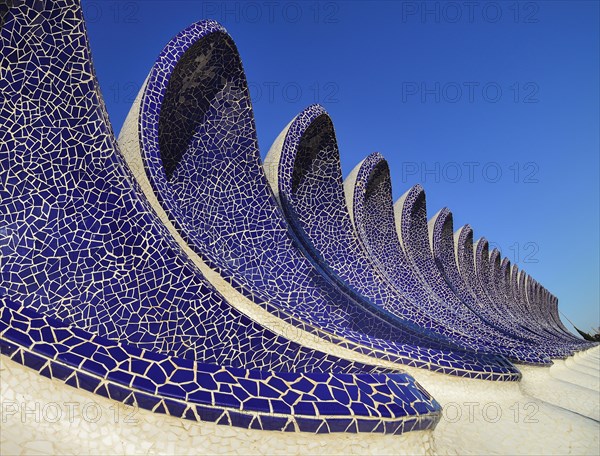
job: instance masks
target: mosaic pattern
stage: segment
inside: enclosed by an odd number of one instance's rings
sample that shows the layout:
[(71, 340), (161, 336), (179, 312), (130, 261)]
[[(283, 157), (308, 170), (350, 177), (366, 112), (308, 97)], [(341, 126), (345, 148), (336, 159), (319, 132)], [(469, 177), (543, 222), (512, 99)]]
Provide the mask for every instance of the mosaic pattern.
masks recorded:
[(544, 301), (545, 291), (538, 282), (526, 275), (526, 283), (530, 285), (532, 290), (531, 295), (527, 294), (527, 299), (529, 302), (530, 315), (532, 315), (534, 320), (543, 332), (544, 331), (552, 336), (560, 339), (564, 337), (561, 330), (553, 323), (548, 303)]
[[(461, 334), (453, 328), (444, 315), (434, 314), (438, 321), (431, 318), (432, 312), (423, 311), (392, 286), (372, 262), (368, 252), (363, 249), (355, 231), (345, 201), (338, 150), (331, 120), (322, 107), (315, 105), (303, 111), (284, 131), (271, 149), (266, 159), (267, 169), (277, 168), (277, 179), (271, 183), (290, 224), (316, 263), (321, 264), (330, 275), (352, 293), (361, 296), (373, 307), (381, 307), (398, 317), (397, 323), (400, 327), (406, 320), (462, 343)], [(478, 346), (463, 344), (471, 348)]]
[(571, 334), (562, 322), (559, 315), (558, 306), (558, 300), (556, 297), (546, 290), (545, 290), (547, 295), (546, 299), (547, 299), (545, 306), (550, 315), (550, 319), (551, 323), (561, 331), (562, 335), (567, 337), (568, 339), (580, 342), (573, 334)]
[[(520, 339), (511, 330), (495, 318), (495, 314), (488, 311), (488, 307), (477, 299), (476, 295), (469, 287), (459, 272), (460, 264), (466, 257), (470, 266), (470, 270), (472, 274), (472, 230), (467, 226), (463, 227), (456, 238), (453, 232), (453, 217), (448, 208), (443, 208), (431, 218), (428, 224), (433, 258), (438, 269), (448, 285), (467, 307), (479, 315), (481, 319), (491, 326), (514, 338)], [(460, 244), (460, 254), (456, 253)]]
[[(460, 340), (465, 339), (467, 334), (474, 342), (478, 350), (503, 354), (519, 362), (534, 363), (549, 363), (547, 359), (524, 347), (521, 342), (512, 339), (491, 325), (470, 307), (463, 303), (441, 274), (435, 263), (429, 244), (424, 193), (420, 187), (415, 187), (409, 191), (397, 206), (401, 208), (400, 218), (401, 223), (397, 228), (392, 199), (392, 192), (388, 166), (381, 154), (376, 153), (369, 156), (360, 164), (347, 180), (350, 192), (353, 196), (353, 213), (355, 225), (363, 244), (369, 249), (371, 257), (375, 258), (393, 281), (400, 287), (407, 282), (407, 278), (411, 278), (411, 290), (415, 295), (418, 289), (421, 293), (417, 302), (429, 302), (428, 313), (441, 315), (440, 321), (448, 325), (453, 325), (462, 336)], [(398, 233), (398, 229), (405, 234), (402, 238)], [(429, 301), (422, 298), (430, 295)]]
[[(78, 324), (82, 329), (146, 349), (197, 360), (254, 368), (275, 368), (286, 370), (297, 368), (300, 347), (261, 327), (231, 307), (193, 265), (154, 213), (131, 177), (119, 153), (103, 107), (87, 52), (83, 23), (76, 8), (67, 3), (44, 12), (57, 21), (77, 20), (76, 28), (57, 28), (56, 34), (45, 36), (47, 42), (27, 42), (46, 64), (28, 70), (29, 61), (22, 62), (21, 71), (13, 71), (16, 80), (4, 79), (0, 81), (4, 97), (0, 112), (5, 138), (0, 157), (6, 185), (1, 188), (0, 219), (4, 236), (1, 292), (45, 315)], [(26, 45), (20, 41), (30, 30), (26, 14), (18, 9), (2, 31), (3, 50)], [(321, 354), (312, 357), (309, 351), (300, 351), (301, 357), (309, 357), (305, 364), (329, 370), (341, 361)], [(68, 60), (50, 62), (41, 58), (54, 52), (48, 47), (56, 40), (56, 52), (63, 52)], [(32, 111), (20, 111), (22, 93), (28, 93)], [(42, 85), (27, 76), (31, 74), (48, 74)], [(81, 67), (82, 74), (77, 78), (66, 73), (71, 67)], [(81, 54), (66, 55), (73, 43), (79, 43)], [(73, 104), (80, 93), (86, 94), (81, 107)], [(54, 91), (44, 90), (44, 83), (54, 81)], [(228, 328), (228, 341), (223, 340), (223, 328)], [(265, 352), (256, 351), (252, 347), (266, 347)]]
[(526, 275), (521, 272), (523, 282), (520, 287), (522, 296), (520, 302), (525, 305), (526, 312), (522, 313), (518, 312), (518, 306), (503, 302), (499, 296), (498, 289), (502, 280), (501, 263), (499, 251), (495, 249), (490, 252), (486, 238), (481, 238), (474, 245), (472, 258), (474, 262), (476, 288), (488, 303), (493, 312), (502, 316), (510, 327), (522, 329), (540, 345), (542, 351), (555, 358), (565, 357), (571, 354), (575, 350), (587, 345), (579, 343), (570, 344), (563, 339), (557, 339), (540, 325), (538, 312), (533, 304), (527, 298), (527, 286)]
[[(427, 219), (425, 191), (418, 185), (409, 190), (395, 205), (398, 236), (402, 239), (400, 243), (413, 268), (423, 282), (428, 284), (435, 295), (446, 305), (454, 309), (460, 317), (466, 331), (474, 331), (482, 337), (482, 345), (492, 347), (500, 352), (505, 353), (513, 359), (523, 362), (544, 362), (538, 357), (524, 351), (519, 344), (497, 331), (490, 328), (467, 306), (460, 299), (444, 279), (435, 263), (430, 246)], [(434, 234), (432, 229), (430, 234)]]
[[(508, 319), (506, 315), (495, 312), (492, 304), (488, 296), (483, 289), (477, 277), (474, 266), (473, 231), (469, 225), (465, 225), (454, 233), (454, 252), (456, 260), (456, 265), (459, 273), (458, 277), (453, 278), (453, 283), (458, 287), (461, 281), (464, 285), (465, 289), (473, 298), (478, 304), (480, 312), (496, 326), (506, 333), (517, 339), (519, 339), (529, 342), (539, 342), (539, 338), (534, 334), (526, 330)], [(443, 262), (447, 266), (447, 260)]]
[(271, 171), (270, 176), (278, 176), (270, 181), (291, 226), (313, 260), (350, 292), (363, 298), (369, 306), (383, 308), (397, 317), (397, 324), (400, 328), (407, 321), (429, 329), (462, 345), (481, 352), (478, 345), (463, 343), (466, 338), (452, 326), (441, 312), (427, 312), (420, 308), (393, 286), (372, 261), (368, 251), (363, 248), (353, 226), (346, 204), (339, 157), (332, 121), (322, 107), (314, 105), (306, 109), (282, 132), (267, 156), (266, 167)]
[[(470, 378), (515, 382), (521, 374), (503, 355), (524, 362), (544, 362), (516, 346), (500, 324), (521, 326), (515, 333), (532, 345), (541, 341), (565, 354), (584, 346), (560, 324), (556, 299), (540, 285), (494, 252), (490, 260), (482, 243), (471, 279), (464, 279), (467, 304), (438, 266), (427, 245), (425, 206), (411, 200), (411, 227), (395, 245), (404, 256), (401, 268), (409, 272), (397, 287), (383, 260), (362, 244), (387, 243), (390, 238), (369, 228), (370, 207), (377, 203), (385, 172), (358, 179), (367, 189), (362, 198), (351, 198), (350, 209), (363, 211), (364, 236), (360, 237), (347, 209), (332, 122), (321, 107), (310, 107), (287, 130), (273, 191), (260, 161), (248, 88), (235, 43), (215, 21), (201, 21), (180, 32), (161, 52), (131, 113), (134, 127), (124, 132), (125, 143), (142, 161), (153, 193), (144, 193), (144, 183), (136, 181), (114, 137), (93, 68), (80, 5), (76, 0), (58, 0), (51, 2), (12, 2), (0, 5), (0, 250), (2, 257), (0, 284), (0, 353), (48, 378), (118, 401), (176, 417), (252, 429), (311, 432), (372, 432), (393, 434), (434, 428), (441, 416), (441, 406), (409, 375), (394, 368), (381, 367), (384, 361)], [(321, 338), (320, 342), (366, 355), (373, 363), (362, 363), (303, 345), (258, 322), (250, 311), (241, 311), (216, 284), (215, 274), (227, 280), (235, 292), (279, 320)], [(479, 312), (482, 300), (505, 315), (498, 323)], [(411, 249), (427, 255), (427, 266), (417, 264)]]
[(500, 252), (495, 248), (490, 254), (489, 258), (490, 266), (490, 286), (494, 293), (495, 300), (502, 309), (515, 321), (520, 321), (522, 325), (526, 325), (531, 328), (538, 327), (539, 329), (538, 333), (542, 335), (546, 341), (550, 341), (556, 338), (552, 331), (545, 329), (538, 319), (538, 314), (537, 310), (533, 313), (524, 314), (519, 314), (517, 309), (514, 308), (505, 291), (506, 286), (506, 282), (510, 280), (509, 272), (510, 264), (509, 260), (505, 258), (501, 260)]
[[(281, 133), (270, 150), (265, 162), (272, 188), (292, 228), (315, 263), (352, 293), (366, 297), (372, 305), (382, 307), (400, 318), (400, 322), (408, 320), (475, 350), (504, 354), (519, 362), (537, 364), (549, 364), (550, 360), (545, 353), (490, 325), (471, 309), (464, 305), (441, 275), (428, 246), (425, 209), (424, 204), (419, 218), (413, 215), (412, 227), (406, 230), (412, 237), (409, 244), (425, 247), (416, 255), (412, 249), (412, 255), (426, 264), (420, 268), (411, 268), (410, 253), (406, 254), (397, 239), (391, 202), (391, 188), (388, 167), (377, 169), (385, 162), (379, 154), (373, 154), (354, 170), (347, 180), (345, 196), (341, 183), (341, 170), (335, 134), (331, 120), (322, 107), (314, 105), (304, 110)], [(386, 265), (392, 277), (397, 278), (396, 294), (380, 292), (391, 285), (384, 273)], [(415, 233), (422, 233), (421, 227), (425, 227), (425, 236), (418, 237)], [(398, 275), (400, 265), (404, 265), (404, 274)], [(354, 226), (348, 212), (348, 207), (354, 218)], [(394, 295), (402, 298), (393, 302)]]
[(361, 246), (355, 232), (346, 206), (338, 151), (332, 121), (321, 106), (313, 105), (302, 112), (280, 136), (283, 140), (271, 149), (265, 161), (272, 187), (291, 226), (313, 260), (327, 272), (329, 276), (368, 306), (382, 308), (396, 316), (396, 322), (401, 328), (407, 321), (428, 329), (438, 329), (441, 325), (422, 312), (403, 295), (393, 288), (377, 269), (371, 258)]
[[(447, 328), (457, 328), (455, 337), (459, 340), (466, 339), (456, 312), (446, 306), (431, 291), (427, 284), (422, 282), (419, 276), (413, 269), (399, 241), (396, 229), (391, 192), (391, 184), (388, 165), (380, 154), (376, 153), (369, 156), (359, 164), (346, 180), (347, 193), (352, 199), (350, 206), (355, 228), (361, 243), (396, 288), (404, 294), (412, 297), (414, 302), (427, 314), (437, 316), (438, 321)], [(470, 343), (478, 343), (471, 339)]]
[(517, 380), (520, 375), (515, 367), (502, 358), (459, 350), (452, 352), (442, 350), (446, 345), (415, 325), (398, 328), (392, 315), (382, 309), (374, 309), (344, 292), (303, 255), (303, 247), (292, 234), (274, 197), (260, 162), (249, 94), (241, 62), (233, 41), (216, 22), (202, 21), (189, 27), (174, 38), (161, 53), (151, 71), (141, 97), (139, 110), (134, 109), (137, 129), (121, 132), (121, 144), (125, 147), (139, 138), (139, 148), (148, 178), (162, 208), (187, 244), (209, 265), (245, 296), (277, 317), (315, 335), (371, 357), (456, 375), (490, 379)]
[[(455, 237), (453, 233), (453, 221), (452, 214), (447, 208), (443, 208), (434, 215), (429, 223), (432, 253), (437, 267), (447, 283), (459, 298), (488, 325), (495, 328), (519, 343), (523, 349), (530, 353), (544, 355), (545, 351), (532, 339), (510, 327), (497, 318), (497, 313), (489, 312), (489, 307), (479, 301), (463, 279), (459, 271), (459, 264), (466, 259), (471, 266), (469, 271), (472, 271), (472, 231), (469, 226), (463, 227)], [(510, 280), (504, 285), (509, 287), (507, 291), (512, 293), (512, 288)], [(461, 252), (455, 255), (455, 250)], [(512, 271), (517, 271), (513, 266)]]
[[(459, 244), (463, 255), (467, 249), (471, 252), (467, 257), (471, 266), (469, 274), (473, 276), (472, 231), (469, 242), (465, 242), (464, 232), (462, 239), (455, 238), (452, 233), (452, 221), (450, 212), (446, 209), (441, 210), (427, 224), (424, 192), (420, 186), (413, 187), (395, 205), (396, 218), (391, 213), (391, 186), (388, 167), (381, 154), (372, 154), (360, 164), (346, 181), (354, 180), (354, 192), (353, 213), (357, 230), (365, 240), (363, 244), (371, 246), (372, 250), (371, 256), (380, 259), (380, 264), (389, 266), (387, 270), (390, 277), (394, 277), (394, 271), (407, 257), (421, 279), (445, 304), (452, 303), (460, 312), (462, 323), (467, 323), (481, 336), (485, 336), (487, 327), (493, 330), (481, 343), (506, 355), (519, 363), (544, 364), (550, 363), (549, 357), (563, 357), (582, 347), (580, 339), (575, 345), (566, 345), (564, 340), (559, 341), (547, 337), (547, 333), (535, 340), (514, 329), (535, 317), (529, 314), (519, 318), (508, 318), (507, 324), (494, 316), (501, 315), (510, 317), (512, 302), (509, 296), (510, 280), (510, 262), (504, 261), (501, 270), (493, 277), (493, 286), (486, 282), (487, 290), (481, 292), (493, 294), (495, 298), (490, 313), (490, 306), (482, 305), (466, 284), (457, 268), (458, 262), (455, 252)], [(398, 234), (389, 226), (395, 221)], [(398, 235), (400, 242), (394, 242)], [(402, 284), (401, 276), (397, 281)]]
[[(456, 263), (464, 283), (479, 303), (482, 309), (490, 319), (504, 331), (535, 345), (542, 352), (553, 358), (564, 357), (566, 353), (571, 353), (573, 349), (566, 347), (557, 347), (549, 342), (544, 335), (535, 330), (536, 326), (534, 322), (530, 321), (526, 324), (527, 320), (531, 318), (529, 307), (521, 292), (524, 288), (525, 272), (517, 270), (516, 266), (511, 267), (517, 272), (516, 281), (511, 282), (514, 298), (511, 306), (513, 317), (496, 311), (495, 303), (490, 298), (478, 276), (476, 270), (482, 271), (484, 267), (489, 267), (488, 243), (485, 239), (481, 239), (475, 243), (475, 249), (473, 241), (473, 231), (470, 226), (465, 225), (454, 234)], [(573, 348), (581, 347), (580, 340)], [(484, 259), (485, 263), (481, 264)]]
[(154, 212), (123, 161), (111, 129), (91, 63), (83, 19), (78, 2), (63, 0), (32, 7), (23, 3), (9, 9), (0, 33), (1, 67), (7, 69), (0, 79), (0, 179), (0, 246), (2, 253), (0, 296), (2, 354), (68, 384), (161, 413), (243, 427), (320, 432), (392, 432), (433, 427), (439, 418), (440, 406), (407, 375), (346, 360), (301, 346), (273, 333), (230, 306), (190, 260)]
[(434, 427), (440, 417), (440, 406), (407, 373), (381, 374), (281, 373), (216, 366), (161, 354), (109, 340), (43, 315), (0, 297), (0, 346), (2, 354), (37, 371), (45, 377), (63, 380), (66, 384), (127, 404), (176, 417), (255, 429), (325, 433), (336, 432), (374, 432), (397, 433)]

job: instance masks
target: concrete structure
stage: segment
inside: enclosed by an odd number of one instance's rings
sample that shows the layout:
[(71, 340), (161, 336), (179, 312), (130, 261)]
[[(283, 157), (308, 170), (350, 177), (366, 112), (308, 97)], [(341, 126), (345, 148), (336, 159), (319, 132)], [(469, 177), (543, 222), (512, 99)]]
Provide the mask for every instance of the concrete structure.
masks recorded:
[[(248, 88), (236, 46), (223, 27), (213, 21), (196, 22), (175, 36), (159, 55), (116, 141), (96, 79), (80, 5), (76, 0), (30, 1), (0, 7), (0, 255), (0, 378), (1, 412), (0, 453), (5, 454), (85, 454), (292, 453), (394, 453), (421, 454), (550, 452), (591, 455), (598, 445), (598, 408), (591, 404), (598, 393), (598, 348), (571, 336), (558, 318), (557, 301), (541, 285), (478, 242), (467, 269), (457, 256), (457, 270), (451, 280), (436, 252), (448, 259), (451, 230), (442, 229), (444, 248), (436, 250), (436, 229), (428, 234), (423, 190), (414, 187), (401, 202), (400, 237), (377, 236), (369, 224), (379, 195), (390, 200), (387, 228), (396, 229), (385, 174), (355, 172), (351, 177), (352, 197), (345, 195), (331, 120), (320, 107), (311, 107), (292, 122), (276, 142), (269, 159), (278, 164), (279, 173), (270, 183), (260, 161)], [(379, 254), (387, 245), (401, 248), (407, 261), (397, 266), (412, 274), (401, 280)], [(380, 156), (361, 165), (382, 171)], [(342, 232), (345, 241), (336, 246), (331, 240)], [(544, 365), (520, 369), (513, 362)], [(497, 319), (484, 306), (503, 313)], [(357, 192), (361, 184), (374, 191)]]

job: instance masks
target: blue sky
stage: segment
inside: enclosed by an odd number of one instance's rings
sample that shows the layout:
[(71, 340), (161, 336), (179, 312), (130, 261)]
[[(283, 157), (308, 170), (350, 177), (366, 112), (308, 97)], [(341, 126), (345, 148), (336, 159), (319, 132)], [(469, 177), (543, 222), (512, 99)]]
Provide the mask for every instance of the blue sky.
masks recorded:
[(599, 114), (599, 3), (594, 1), (478, 2), (415, 2), (257, 1), (253, 2), (191, 1), (83, 1), (96, 69), (113, 125), (118, 133), (133, 99), (158, 54), (171, 37), (194, 21), (211, 18), (223, 23), (235, 41), (241, 54), (252, 96), (262, 157), (283, 127), (306, 106), (317, 101), (327, 109), (334, 121), (345, 175), (367, 154), (378, 150), (389, 160), (396, 199), (416, 182), (426, 189), (429, 217), (445, 205), (454, 213), (455, 229), (467, 222), (474, 228), (476, 237), (484, 236), (559, 298), (559, 309), (583, 331), (600, 326), (599, 256)]

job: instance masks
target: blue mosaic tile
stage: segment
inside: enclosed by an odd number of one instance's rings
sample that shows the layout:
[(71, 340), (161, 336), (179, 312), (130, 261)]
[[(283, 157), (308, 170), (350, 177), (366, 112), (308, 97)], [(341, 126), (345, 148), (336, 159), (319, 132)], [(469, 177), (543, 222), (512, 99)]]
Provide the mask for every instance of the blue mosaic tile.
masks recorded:
[[(13, 5), (6, 14), (0, 34), (0, 66), (9, 69), (0, 80), (0, 171), (4, 184), (0, 189), (0, 227), (11, 239), (2, 245), (2, 272), (0, 286), (0, 343), (3, 355), (69, 385), (127, 403), (133, 402), (157, 413), (174, 413), (187, 419), (215, 420), (227, 415), (227, 424), (276, 430), (283, 422), (266, 409), (265, 404), (284, 403), (283, 394), (294, 391), (293, 384), (305, 378), (319, 386), (334, 380), (348, 389), (360, 381), (380, 385), (397, 383), (400, 390), (413, 390), (431, 407), (425, 414), (416, 411), (396, 392), (387, 397), (397, 429), (406, 428), (400, 425), (412, 412), (424, 428), (434, 427), (439, 418), (440, 406), (406, 374), (346, 360), (307, 348), (277, 335), (235, 310), (200, 273), (158, 218), (126, 166), (115, 141), (93, 71), (80, 7), (76, 1), (62, 0), (38, 5), (34, 15), (28, 2)], [(280, 369), (285, 390), (277, 393), (266, 387), (241, 400), (234, 396), (232, 385), (244, 379), (255, 379), (258, 385), (277, 377)], [(358, 421), (382, 423), (381, 418), (360, 408), (355, 414), (350, 403), (337, 411)], [(47, 34), (35, 35), (33, 16), (48, 24)], [(308, 423), (327, 421), (315, 412), (302, 419)], [(318, 394), (311, 398), (299, 398), (293, 407), (319, 401)], [(298, 424), (292, 410), (287, 418), (299, 432), (309, 428)], [(227, 409), (243, 402), (247, 405), (242, 413)], [(20, 54), (37, 56), (35, 61), (15, 59)], [(214, 380), (218, 371), (224, 383)]]
[[(447, 356), (443, 352), (441, 342), (416, 325), (407, 325), (399, 332), (394, 316), (383, 309), (375, 309), (345, 293), (305, 256), (303, 247), (293, 235), (272, 193), (260, 161), (249, 94), (241, 62), (234, 43), (221, 26), (212, 21), (201, 21), (182, 31), (166, 45), (151, 70), (141, 96), (139, 111), (135, 108), (130, 114), (137, 122), (138, 130), (121, 132), (121, 142), (124, 146), (138, 140), (146, 174), (161, 205), (180, 234), (191, 248), (244, 295), (281, 319), (318, 336), (369, 356), (456, 375), (480, 378), (515, 380), (519, 378), (518, 370), (504, 359), (458, 349)], [(451, 368), (440, 363), (442, 357)]]
[[(423, 428), (433, 427), (440, 418), (441, 407), (407, 374), (362, 373), (350, 374), (287, 372), (279, 391), (269, 386), (278, 376), (277, 372), (214, 366), (166, 355), (156, 354), (149, 367), (131, 362), (126, 372), (123, 368), (104, 365), (95, 373), (69, 354), (74, 346), (85, 346), (90, 350), (122, 351), (121, 343), (87, 332), (53, 318), (32, 311), (12, 301), (0, 296), (0, 344), (2, 355), (27, 366), (45, 376), (58, 379), (73, 387), (86, 390), (113, 400), (182, 418), (215, 421), (224, 414), (230, 418), (226, 424), (263, 429), (281, 429), (288, 419), (298, 425), (298, 430), (309, 431), (331, 418), (350, 417), (372, 428), (386, 420), (397, 420), (396, 426), (409, 417), (411, 424), (415, 417)], [(30, 344), (26, 346), (11, 339), (10, 330), (15, 320), (27, 321), (30, 328), (40, 324), (59, 331), (31, 333)], [(363, 399), (377, 406), (377, 410), (365, 409), (358, 400), (342, 402), (332, 401), (332, 389), (340, 390), (340, 385), (345, 389), (368, 388)], [(36, 347), (40, 344), (52, 344), (60, 349), (52, 356), (41, 355)], [(131, 358), (144, 356), (144, 350), (129, 346), (127, 350)], [(247, 390), (248, 394), (240, 398), (233, 393), (230, 385)], [(165, 370), (166, 365), (171, 373), (168, 379), (156, 374), (156, 370)], [(291, 393), (297, 394), (292, 406), (287, 404)], [(193, 405), (197, 407), (197, 415), (187, 413)], [(255, 387), (248, 389), (248, 378), (253, 378)], [(321, 432), (339, 432), (323, 427)], [(178, 376), (174, 375), (178, 371), (191, 374)], [(302, 392), (308, 389), (314, 393), (308, 396)], [(288, 415), (285, 419), (272, 413)], [(225, 379), (225, 383), (218, 382), (216, 378)], [(302, 417), (302, 426), (296, 417)], [(236, 409), (245, 411), (236, 413)]]
[[(158, 57), (132, 115), (138, 124), (134, 134), (153, 193), (186, 243), (239, 292), (287, 323), (373, 359), (371, 364), (355, 362), (306, 347), (267, 328), (233, 307), (205, 276), (161, 220), (131, 171), (113, 134), (93, 68), (80, 4), (73, 0), (40, 3), (28, 1), (0, 5), (0, 89), (0, 250), (3, 259), (0, 280), (0, 353), (44, 376), (116, 401), (176, 417), (245, 428), (289, 432), (376, 432), (392, 434), (434, 428), (441, 416), (441, 407), (411, 376), (398, 370), (379, 367), (381, 359), (457, 376), (496, 381), (518, 381), (520, 371), (502, 355), (515, 353), (502, 338), (504, 352), (490, 349), (489, 338), (518, 319), (524, 328), (514, 336), (564, 354), (583, 347), (559, 322), (556, 299), (538, 283), (495, 253), (489, 259), (483, 243), (477, 246), (469, 280), (459, 271), (476, 304), (481, 301), (505, 314), (490, 324), (466, 303), (460, 313), (442, 304), (442, 284), (431, 268), (403, 266), (412, 273), (399, 288), (391, 286), (379, 259), (361, 247), (344, 203), (338, 152), (332, 128), (323, 130), (330, 137), (324, 157), (286, 165), (283, 174), (290, 183), (289, 196), (302, 195), (324, 232), (338, 234), (340, 225), (350, 234), (338, 252), (317, 248), (308, 228), (300, 233), (301, 219), (275, 197), (260, 162), (251, 103), (241, 61), (232, 38), (214, 21), (195, 22), (172, 39)], [(477, 315), (487, 338), (460, 336)], [(412, 245), (422, 245), (428, 231), (415, 223)], [(306, 113), (322, 115), (316, 106)], [(462, 299), (446, 280), (456, 300)], [(347, 268), (356, 258), (366, 261)], [(422, 291), (425, 280), (433, 293)]]
[[(486, 300), (486, 296), (482, 296), (480, 288), (474, 274), (473, 230), (467, 225), (462, 227), (451, 236), (452, 227), (452, 214), (446, 209), (441, 211), (436, 219), (437, 232), (446, 232), (434, 246), (434, 255), (441, 269), (448, 272), (450, 283), (454, 284), (467, 298), (478, 304), (481, 314), (504, 332), (528, 345), (533, 344), (540, 353), (544, 353), (551, 357), (561, 357), (573, 352), (581, 342), (581, 339), (570, 349), (563, 341), (554, 344), (548, 339), (539, 336), (524, 328), (526, 322), (530, 320), (529, 312), (523, 305), (518, 291), (519, 269), (515, 264), (511, 265), (508, 259), (503, 260), (504, 268), (503, 283), (507, 309), (508, 313), (498, 313), (491, 310), (493, 306)], [(508, 315), (513, 313), (513, 318), (505, 320)], [(570, 335), (571, 342), (575, 341), (574, 336)], [(473, 290), (469, 284), (474, 283)]]
[[(519, 343), (488, 326), (470, 309), (466, 308), (442, 278), (427, 247), (427, 233), (425, 213), (413, 224), (413, 249), (403, 252), (396, 234), (391, 199), (391, 187), (387, 165), (379, 154), (370, 155), (350, 176), (344, 193), (338, 149), (332, 121), (322, 107), (314, 105), (300, 113), (279, 136), (266, 159), (266, 164), (274, 191), (291, 226), (314, 260), (318, 264), (351, 293), (358, 294), (373, 307), (383, 308), (394, 315), (399, 328), (403, 328), (407, 321), (453, 341), (457, 345), (477, 351), (504, 354), (531, 362), (546, 362), (536, 354), (522, 350)], [(424, 264), (418, 269), (412, 260), (418, 247), (426, 247), (418, 252), (418, 257)], [(379, 165), (385, 166), (386, 173), (380, 172)], [(349, 209), (354, 217), (354, 224)]]
[[(496, 283), (501, 280), (500, 265), (501, 261), (499, 253), (496, 248), (489, 253), (489, 242), (484, 238), (479, 238), (468, 250), (472, 250), (463, 263), (473, 262), (472, 275), (469, 279), (471, 288), (477, 293), (479, 299), (485, 300), (491, 311), (503, 318), (507, 325), (514, 328), (521, 328), (529, 338), (533, 338), (542, 345), (542, 349), (551, 357), (564, 357), (572, 354), (574, 350), (581, 348), (586, 345), (581, 343), (571, 344), (549, 338), (549, 333), (542, 329), (534, 317), (534, 309), (527, 301), (526, 297), (522, 298), (522, 302), (526, 304), (527, 312), (517, 315), (512, 308), (509, 312), (503, 311), (507, 308), (501, 304), (501, 300), (498, 296)], [(466, 266), (465, 271), (470, 267)]]
[[(497, 316), (500, 311), (491, 311), (490, 307), (478, 300), (476, 296), (467, 285), (460, 274), (455, 250), (459, 242), (465, 243), (465, 238), (455, 237), (453, 233), (453, 224), (452, 213), (446, 208), (442, 208), (429, 222), (432, 253), (440, 273), (457, 296), (485, 322), (508, 336), (521, 346), (523, 351), (527, 350), (528, 353), (537, 353), (541, 357), (550, 355), (546, 348), (536, 340), (519, 331), (519, 325), (505, 325)], [(533, 362), (531, 355), (529, 359), (521, 356), (521, 362)], [(510, 312), (504, 309), (499, 315), (506, 315)], [(504, 281), (504, 286), (510, 286), (510, 280), (507, 276), (508, 282)], [(508, 298), (506, 294), (505, 299), (508, 306)], [(544, 362), (549, 363), (549, 357)]]

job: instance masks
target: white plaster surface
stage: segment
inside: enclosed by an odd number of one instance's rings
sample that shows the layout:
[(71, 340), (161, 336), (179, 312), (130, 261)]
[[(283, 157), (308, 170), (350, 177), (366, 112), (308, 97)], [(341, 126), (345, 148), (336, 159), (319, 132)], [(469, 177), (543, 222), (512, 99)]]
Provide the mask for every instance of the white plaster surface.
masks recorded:
[(590, 366), (588, 366), (582, 362), (572, 358), (566, 358), (565, 363), (566, 367), (575, 371), (584, 373), (594, 377), (598, 378), (598, 370)]
[(577, 354), (573, 359), (573, 362), (589, 368), (594, 369), (597, 373), (600, 367), (600, 359), (595, 359), (587, 357), (587, 358), (581, 356), (581, 355)]
[(600, 389), (600, 379), (597, 375), (581, 372), (573, 369), (568, 366), (565, 360), (553, 360), (554, 364), (550, 367), (550, 375), (555, 378), (579, 385), (592, 390), (599, 391)]
[[(519, 366), (523, 373), (523, 381), (516, 383), (504, 383), (462, 379), (448, 376), (442, 377), (425, 371), (408, 370), (444, 407), (444, 415), (434, 432), (434, 454), (570, 454), (577, 455), (584, 454), (597, 455), (600, 447), (600, 424), (597, 419), (598, 415), (599, 390), (587, 389), (576, 383), (558, 380), (551, 375), (551, 369)], [(594, 347), (590, 354), (597, 353), (600, 348)], [(576, 372), (570, 371), (573, 378)]]
[(281, 132), (276, 139), (269, 150), (263, 162), (263, 168), (274, 195), (280, 207), (281, 207), (281, 201), (279, 193), (278, 181), (279, 175), (278, 177), (279, 164), (284, 142), (290, 127), (294, 121), (294, 119), (292, 119)]
[(563, 381), (557, 384), (547, 368), (525, 368), (523, 382), (502, 383), (458, 378), (417, 369), (408, 369), (419, 381), (445, 408), (442, 420), (434, 431), (408, 433), (401, 436), (389, 436), (378, 434), (340, 434), (320, 435), (247, 430), (208, 423), (196, 423), (129, 407), (40, 376), (36, 372), (0, 356), (0, 399), (2, 407), (0, 426), (0, 455), (30, 455), (73, 454), (90, 455), (127, 454), (356, 454), (364, 455), (403, 454), (441, 455), (463, 454), (545, 454), (598, 455), (600, 422), (582, 415), (580, 410), (568, 411), (569, 403), (554, 405), (546, 401), (560, 384), (561, 394), (573, 395), (571, 406), (581, 408), (581, 404), (572, 405), (579, 400), (598, 400), (598, 391), (585, 390), (579, 385)]
[(521, 366), (520, 369), (523, 374), (523, 378), (521, 382), (521, 390), (526, 394), (549, 403), (575, 412), (600, 422), (600, 399), (598, 390), (594, 390), (577, 384), (555, 378), (550, 373), (550, 368)]
[(343, 186), (345, 199), (352, 226), (354, 227), (355, 233), (356, 231), (355, 219), (354, 212), (354, 190), (356, 186), (356, 182), (360, 169), (364, 163), (364, 159), (357, 164), (343, 181)]

